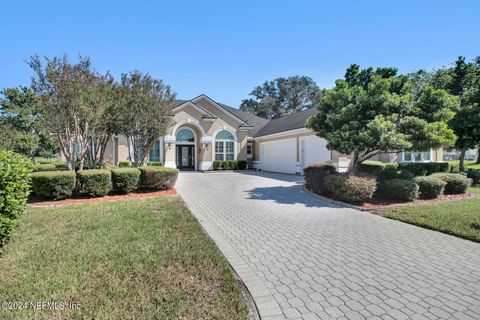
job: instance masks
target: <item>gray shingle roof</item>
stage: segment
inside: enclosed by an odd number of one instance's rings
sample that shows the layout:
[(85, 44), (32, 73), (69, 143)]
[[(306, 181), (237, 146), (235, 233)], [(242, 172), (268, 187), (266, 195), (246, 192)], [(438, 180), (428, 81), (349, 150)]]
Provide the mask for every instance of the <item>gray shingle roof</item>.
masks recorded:
[(258, 137), (291, 130), (303, 128), (307, 119), (311, 116), (317, 114), (318, 110), (315, 108), (310, 108), (310, 109), (286, 116), (276, 119), (270, 121), (254, 134), (254, 137)]
[(259, 130), (269, 122), (269, 120), (254, 115), (243, 111), (218, 102), (217, 102), (219, 105), (249, 125), (253, 127), (252, 128), (248, 130), (248, 136), (253, 137), (258, 130)]

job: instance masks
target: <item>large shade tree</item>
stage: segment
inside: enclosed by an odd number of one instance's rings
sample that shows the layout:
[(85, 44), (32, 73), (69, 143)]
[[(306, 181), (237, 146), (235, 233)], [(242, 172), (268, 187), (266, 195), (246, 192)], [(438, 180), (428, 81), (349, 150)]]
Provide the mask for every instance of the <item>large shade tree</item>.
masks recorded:
[[(471, 62), (466, 62), (464, 57), (459, 57), (451, 68), (443, 68), (435, 71), (430, 81), (434, 87), (447, 90), (449, 93), (458, 97), (460, 101), (460, 107), (454, 118), (449, 123), (458, 138), (455, 143), (455, 149), (460, 150), (460, 170), (465, 171), (465, 156), (466, 150), (479, 147), (480, 145), (480, 56)], [(478, 161), (480, 162), (480, 156)]]
[(0, 146), (31, 157), (36, 156), (52, 156), (56, 150), (56, 144), (54, 139), (47, 128), (45, 119), (41, 111), (38, 98), (34, 92), (28, 87), (21, 86), (17, 88), (9, 88), (5, 89), (0, 92), (4, 97), (0, 100)]
[(162, 80), (155, 79), (148, 74), (143, 74), (138, 71), (135, 71), (128, 74), (123, 74), (121, 78), (120, 91), (121, 98), (119, 118), (121, 125), (121, 132), (127, 137), (129, 144), (133, 150), (130, 154), (131, 160), (134, 166), (141, 166), (145, 164), (148, 154), (160, 136), (164, 136), (171, 125), (173, 120), (173, 116), (172, 111), (175, 106), (175, 98), (176, 94), (171, 90), (170, 86), (165, 84)]
[(408, 150), (426, 151), (431, 148), (436, 148), (454, 144), (455, 136), (453, 132), (448, 126), (447, 122), (452, 119), (458, 106), (458, 99), (444, 91), (425, 85), (411, 77), (403, 75), (397, 75), (397, 70), (393, 68), (379, 68), (375, 70), (371, 68), (361, 70), (357, 65), (353, 65), (348, 68), (344, 79), (336, 81), (336, 85), (333, 89), (325, 90), (318, 106), (318, 114), (308, 119), (306, 126), (316, 131), (317, 135), (327, 140), (327, 147), (352, 156), (350, 171), (355, 173), (360, 163), (381, 153)]
[(38, 56), (32, 56), (29, 64), (36, 74), (32, 79), (32, 87), (40, 99), (41, 111), (44, 115), (51, 132), (56, 136), (60, 148), (67, 160), (69, 169), (73, 170), (77, 166), (79, 170), (83, 169), (86, 156), (90, 150), (92, 136), (96, 137), (97, 129), (102, 126), (105, 119), (105, 115), (111, 104), (109, 85), (109, 76), (100, 74), (93, 69), (89, 58), (81, 57), (78, 63), (71, 63), (66, 56), (51, 58), (45, 58), (45, 66)]
[(248, 112), (267, 119), (273, 119), (290, 114), (305, 110), (314, 106), (319, 102), (321, 95), (321, 90), (312, 79), (306, 76), (293, 76), (286, 78), (281, 77), (270, 81), (266, 81), (260, 86), (255, 87), (250, 94), (253, 98), (243, 100), (240, 107), (241, 110)]

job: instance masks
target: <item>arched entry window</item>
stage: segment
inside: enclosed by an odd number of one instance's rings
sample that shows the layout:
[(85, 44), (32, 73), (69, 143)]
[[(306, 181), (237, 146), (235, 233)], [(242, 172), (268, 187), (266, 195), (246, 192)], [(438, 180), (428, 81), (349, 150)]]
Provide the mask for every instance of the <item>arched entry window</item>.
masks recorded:
[(215, 160), (234, 160), (235, 158), (234, 138), (232, 134), (225, 130), (221, 130), (215, 137)]
[(176, 135), (176, 142), (179, 143), (193, 143), (195, 139), (194, 140), (194, 135), (192, 131), (187, 129), (181, 129)]

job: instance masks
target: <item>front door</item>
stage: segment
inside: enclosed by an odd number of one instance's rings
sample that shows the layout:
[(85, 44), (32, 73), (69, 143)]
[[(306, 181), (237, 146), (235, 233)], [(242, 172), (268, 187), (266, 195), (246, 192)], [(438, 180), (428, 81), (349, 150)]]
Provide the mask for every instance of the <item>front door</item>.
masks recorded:
[(194, 170), (195, 168), (195, 164), (194, 145), (176, 145), (176, 165), (178, 169), (183, 170)]

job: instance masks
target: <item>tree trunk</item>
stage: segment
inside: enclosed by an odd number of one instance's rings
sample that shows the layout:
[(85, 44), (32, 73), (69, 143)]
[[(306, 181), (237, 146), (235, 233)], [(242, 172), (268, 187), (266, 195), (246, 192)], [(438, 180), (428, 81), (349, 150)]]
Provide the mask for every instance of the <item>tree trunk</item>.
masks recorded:
[(477, 154), (477, 159), (476, 164), (480, 164), (480, 147), (478, 147)]
[(460, 153), (459, 160), (459, 170), (462, 172), (466, 171), (465, 170), (465, 156), (466, 150), (464, 149), (462, 149)]
[(350, 174), (354, 175), (357, 173), (358, 169), (359, 154), (356, 152), (355, 152), (351, 161), (347, 172)]

